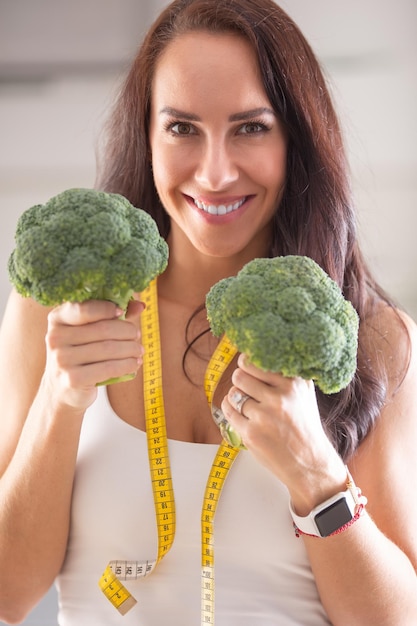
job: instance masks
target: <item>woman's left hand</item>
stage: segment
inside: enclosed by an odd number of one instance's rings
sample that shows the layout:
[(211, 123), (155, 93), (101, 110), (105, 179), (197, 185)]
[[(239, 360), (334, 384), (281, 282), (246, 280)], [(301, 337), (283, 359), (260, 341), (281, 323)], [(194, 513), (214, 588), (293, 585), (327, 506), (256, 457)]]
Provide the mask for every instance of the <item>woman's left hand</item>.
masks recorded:
[[(233, 385), (222, 403), (222, 410), (226, 418), (241, 437), (247, 449), (288, 487), (293, 504), (299, 515), (306, 515), (315, 506), (341, 489), (346, 490), (346, 470), (343, 462), (324, 431), (321, 421), (313, 382), (298, 378), (288, 378), (276, 373), (263, 371), (249, 363), (245, 355), (239, 355), (238, 366), (231, 377)], [(249, 396), (238, 412), (236, 403), (242, 394)]]

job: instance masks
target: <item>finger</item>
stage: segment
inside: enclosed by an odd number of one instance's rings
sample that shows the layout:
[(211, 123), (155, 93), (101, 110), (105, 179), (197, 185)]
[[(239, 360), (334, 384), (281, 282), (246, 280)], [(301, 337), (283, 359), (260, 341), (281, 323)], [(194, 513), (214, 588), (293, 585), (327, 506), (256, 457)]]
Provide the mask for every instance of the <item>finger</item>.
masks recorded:
[(248, 417), (245, 411), (246, 410), (246, 406), (249, 400), (253, 400), (250, 395), (246, 394), (236, 387), (232, 387), (228, 393), (228, 400), (235, 410), (244, 417)]
[(120, 317), (124, 312), (120, 307), (109, 301), (94, 300), (90, 300), (82, 303), (76, 303), (66, 302), (52, 309), (48, 315), (48, 318), (51, 324), (83, 325), (104, 319), (112, 319)]
[(129, 319), (138, 318), (145, 308), (145, 303), (141, 301), (137, 300), (131, 300), (128, 305), (127, 311), (126, 314), (126, 319)]
[[(247, 356), (243, 354), (240, 354), (238, 360), (238, 367), (235, 371), (236, 376), (233, 380), (234, 384), (240, 386), (242, 380), (250, 380), (244, 377), (244, 373), (251, 378), (269, 386), (278, 388), (283, 392), (289, 391), (294, 384), (294, 381), (303, 380), (298, 377), (289, 377), (277, 372), (265, 371), (250, 363)], [(254, 395), (251, 391), (244, 389), (247, 394)]]
[(128, 374), (136, 374), (140, 364), (136, 359), (126, 359), (114, 360), (88, 364), (81, 364), (64, 370), (60, 372), (60, 377), (64, 379), (67, 386), (74, 389), (79, 388), (87, 388), (95, 385), (103, 381), (124, 376)]
[(137, 341), (120, 341), (108, 340), (106, 341), (97, 342), (94, 344), (85, 344), (78, 346), (72, 346), (61, 350), (57, 356), (56, 360), (59, 366), (64, 369), (76, 365), (88, 365), (98, 363), (133, 359), (137, 362), (141, 362), (143, 354), (143, 347)]
[(239, 367), (237, 367), (232, 374), (231, 380), (234, 387), (258, 401), (260, 401), (264, 397), (265, 391), (265, 382), (256, 377)]
[(143, 348), (138, 341), (120, 341), (108, 340), (89, 344), (83, 344), (78, 346), (64, 345), (55, 350), (48, 351), (48, 362), (62, 378), (66, 381), (69, 386), (84, 386), (93, 385), (102, 380), (120, 375), (136, 372), (143, 360)]
[(273, 384), (276, 376), (283, 376), (280, 374), (263, 370), (256, 366), (250, 362), (248, 357), (244, 354), (240, 354), (238, 358), (237, 364), (241, 371), (245, 372), (250, 375), (260, 380), (264, 383), (269, 384)]
[(49, 328), (46, 340), (50, 349), (55, 349), (65, 346), (70, 346), (91, 345), (104, 341), (130, 341), (139, 342), (140, 336), (140, 332), (133, 322), (116, 319), (110, 320), (102, 320), (97, 322), (80, 325), (75, 325), (55, 324), (52, 322)]
[(61, 345), (67, 343), (73, 345), (80, 345), (86, 343), (91, 343), (111, 338), (117, 340), (138, 340), (140, 336), (140, 315), (144, 308), (144, 303), (135, 300), (129, 308), (126, 319), (120, 319), (118, 315), (119, 311), (111, 302), (90, 301), (86, 303), (80, 304), (67, 303), (58, 307), (50, 313), (49, 322), (49, 333), (52, 345)]
[(226, 395), (223, 400), (221, 404), (221, 409), (226, 419), (231, 425), (240, 435), (243, 439), (249, 421), (248, 417), (238, 412), (234, 407), (230, 400), (228, 395)]

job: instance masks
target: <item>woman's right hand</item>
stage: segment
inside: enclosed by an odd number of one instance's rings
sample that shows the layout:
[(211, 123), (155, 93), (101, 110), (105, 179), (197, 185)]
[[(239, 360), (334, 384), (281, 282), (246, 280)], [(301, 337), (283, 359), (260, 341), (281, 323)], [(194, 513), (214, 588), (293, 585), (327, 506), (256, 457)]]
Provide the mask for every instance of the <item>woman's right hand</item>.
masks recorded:
[(65, 405), (79, 411), (85, 411), (95, 400), (97, 393), (97, 384), (108, 379), (136, 372), (142, 363), (143, 349), (140, 342), (139, 315), (144, 307), (143, 303), (136, 301), (130, 302), (126, 319), (119, 319), (123, 312), (114, 304), (108, 301), (91, 300), (83, 303), (65, 303), (52, 309), (48, 316), (48, 325), (46, 337), (46, 366), (42, 383), (46, 386), (48, 398), (60, 406)]

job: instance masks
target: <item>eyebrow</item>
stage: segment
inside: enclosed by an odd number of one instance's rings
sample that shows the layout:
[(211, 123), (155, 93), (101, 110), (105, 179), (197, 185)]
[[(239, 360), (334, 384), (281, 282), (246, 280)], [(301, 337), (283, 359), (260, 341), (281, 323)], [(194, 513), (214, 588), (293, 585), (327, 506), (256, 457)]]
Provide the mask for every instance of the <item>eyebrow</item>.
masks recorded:
[(200, 121), (200, 118), (198, 116), (167, 106), (160, 110), (160, 114), (166, 114), (176, 118), (180, 118), (189, 121)]
[[(265, 114), (275, 116), (275, 112), (271, 108), (267, 107), (260, 107), (253, 109), (233, 114), (229, 118), (229, 122), (243, 121), (251, 119), (259, 116)], [(187, 121), (201, 121), (201, 118), (193, 114), (183, 111), (177, 109), (172, 107), (167, 106), (160, 109), (160, 114), (165, 114), (170, 115), (174, 117), (183, 119)]]
[(243, 121), (257, 117), (264, 114), (275, 116), (275, 112), (271, 108), (267, 107), (259, 107), (254, 109), (233, 114), (229, 117), (229, 121), (233, 122), (238, 121)]

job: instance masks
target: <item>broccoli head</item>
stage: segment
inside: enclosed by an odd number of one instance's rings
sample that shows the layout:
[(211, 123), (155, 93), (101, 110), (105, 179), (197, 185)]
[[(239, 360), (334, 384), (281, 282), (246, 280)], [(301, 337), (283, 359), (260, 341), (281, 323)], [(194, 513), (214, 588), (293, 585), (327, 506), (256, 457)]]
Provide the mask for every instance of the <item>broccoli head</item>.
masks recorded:
[(160, 235), (156, 224), (152, 217), (144, 211), (135, 207), (122, 195), (75, 187), (58, 194), (44, 204), (35, 205), (23, 213), (18, 220), (15, 237), (16, 246), (9, 259), (8, 268), (10, 281), (22, 296), (31, 297), (43, 305), (54, 306), (66, 301), (81, 302), (91, 299), (103, 299), (112, 301), (125, 310), (134, 292), (140, 292), (158, 275), (165, 270), (168, 259), (168, 246)]
[(290, 255), (281, 257), (254, 259), (243, 267), (236, 277), (225, 278), (214, 285), (206, 296), (207, 316), (214, 336), (226, 335), (239, 351), (245, 353), (253, 364), (264, 370), (279, 372), (286, 376), (310, 379), (326, 394), (334, 393), (345, 387), (353, 379), (356, 365), (359, 318), (351, 303), (345, 299), (339, 287), (316, 262), (305, 256)]

